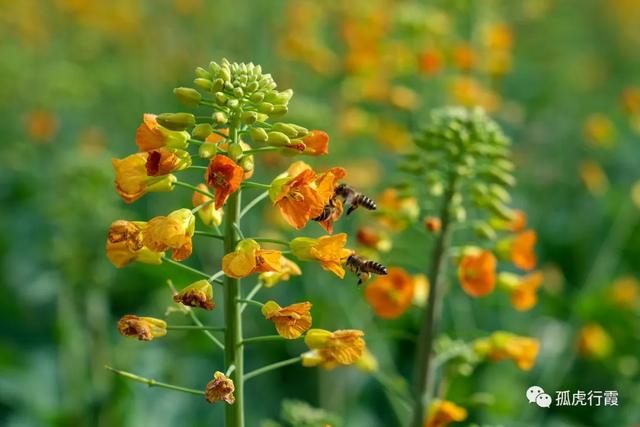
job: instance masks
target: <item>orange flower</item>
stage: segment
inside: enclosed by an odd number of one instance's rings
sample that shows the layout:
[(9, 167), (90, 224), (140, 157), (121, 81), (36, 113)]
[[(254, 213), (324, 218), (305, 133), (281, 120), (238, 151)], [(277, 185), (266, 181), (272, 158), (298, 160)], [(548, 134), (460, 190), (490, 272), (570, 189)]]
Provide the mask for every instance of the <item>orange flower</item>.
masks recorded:
[(215, 306), (213, 299), (213, 291), (211, 283), (207, 280), (203, 279), (193, 283), (183, 289), (178, 293), (173, 296), (174, 301), (190, 307), (199, 307), (208, 310), (212, 310)]
[(329, 216), (325, 219), (321, 221), (317, 221), (323, 229), (325, 229), (330, 235), (333, 231), (333, 223), (339, 219), (343, 212), (343, 204), (342, 200), (338, 199), (333, 200), (329, 200), (328, 205), (323, 209), (329, 209), (330, 211)]
[(158, 124), (156, 120), (157, 115), (149, 114), (143, 114), (143, 122), (138, 128), (136, 132), (136, 144), (140, 151), (151, 151), (162, 147), (175, 148), (179, 148), (183, 149), (187, 147), (190, 136), (188, 132), (184, 131), (171, 131)]
[(524, 311), (531, 309), (537, 303), (537, 296), (536, 292), (542, 283), (544, 278), (542, 272), (536, 272), (524, 277), (516, 288), (511, 292), (511, 303), (517, 310)]
[(475, 66), (477, 58), (475, 53), (473, 49), (470, 45), (466, 44), (460, 44), (455, 47), (453, 54), (454, 62), (457, 68), (461, 70), (466, 71), (471, 70)]
[(326, 132), (319, 130), (311, 130), (307, 136), (302, 139), (302, 140), (306, 147), (304, 150), (304, 153), (314, 156), (319, 156), (323, 155), (328, 154), (329, 150), (329, 136)]
[(390, 268), (387, 276), (379, 276), (365, 289), (365, 298), (376, 314), (381, 318), (390, 319), (396, 318), (403, 314), (409, 307), (413, 300), (415, 286), (414, 285), (414, 279), (410, 276), (401, 268)]
[(477, 297), (485, 296), (493, 291), (496, 279), (496, 267), (497, 261), (494, 255), (489, 251), (481, 251), (483, 252), (464, 255), (459, 265), (458, 272), (458, 276), (461, 284), (466, 293), (472, 296)]
[(301, 270), (297, 264), (285, 257), (281, 257), (280, 262), (281, 266), (280, 271), (272, 271), (264, 272), (259, 275), (259, 280), (266, 288), (270, 288), (276, 285), (280, 281), (287, 281), (292, 276), (298, 276), (302, 274)]
[(191, 158), (188, 152), (184, 150), (177, 149), (159, 148), (160, 149), (149, 151), (146, 161), (146, 174), (149, 176), (160, 176), (185, 169), (191, 166)]
[(512, 242), (511, 251), (511, 259), (514, 265), (524, 270), (531, 270), (536, 267), (537, 259), (534, 250), (534, 248), (537, 238), (535, 231), (531, 230), (527, 230), (518, 234)]
[(234, 382), (224, 374), (221, 372), (215, 371), (213, 380), (207, 383), (205, 390), (205, 396), (207, 401), (212, 404), (218, 401), (223, 401), (229, 404), (234, 404), (235, 398), (233, 394), (235, 390)]
[(445, 400), (438, 400), (431, 405), (427, 419), (425, 420), (424, 427), (446, 427), (451, 423), (464, 421), (467, 417), (467, 412), (465, 408), (459, 406), (452, 402)]
[(363, 245), (377, 250), (383, 252), (387, 252), (392, 248), (392, 243), (386, 233), (382, 232), (374, 227), (365, 226), (358, 229), (356, 236), (358, 243)]
[[(206, 203), (206, 205), (198, 209), (197, 213), (203, 223), (207, 225), (214, 225), (218, 226), (221, 224), (224, 213), (223, 207), (217, 210), (212, 202), (213, 199), (199, 192), (194, 191), (192, 198), (192, 203), (194, 207), (198, 207)], [(200, 183), (196, 187), (202, 191), (208, 192), (207, 185)]]
[(310, 311), (312, 304), (308, 302), (293, 304), (283, 308), (278, 305), (275, 301), (268, 301), (262, 308), (262, 312), (266, 319), (274, 322), (279, 335), (287, 339), (294, 339), (298, 338), (306, 331), (310, 328), (312, 321)]
[(536, 339), (516, 335), (508, 332), (499, 331), (493, 333), (490, 337), (478, 339), (474, 341), (473, 346), (476, 353), (481, 357), (485, 357), (493, 361), (498, 361), (510, 359), (522, 370), (530, 370), (533, 366), (538, 353), (540, 344)]
[(112, 164), (116, 174), (115, 182), (117, 191), (121, 198), (127, 203), (131, 203), (138, 199), (148, 192), (164, 192), (173, 190), (173, 184), (176, 180), (175, 176), (171, 175), (167, 175), (158, 177), (148, 177), (146, 165), (148, 156), (148, 153), (137, 153), (121, 159), (112, 158)]
[(133, 261), (136, 261), (149, 264), (161, 264), (164, 252), (154, 252), (144, 246), (142, 230), (147, 224), (143, 222), (132, 222), (123, 220), (119, 220), (112, 223), (109, 229), (106, 245), (107, 256), (111, 263), (118, 268), (121, 268)]
[(36, 141), (46, 143), (50, 142), (56, 134), (58, 130), (58, 119), (52, 112), (43, 109), (39, 109), (30, 112), (26, 119), (26, 129), (29, 136)]
[(153, 218), (149, 221), (145, 230), (143, 240), (144, 244), (152, 250), (159, 252), (172, 249), (172, 259), (179, 261), (188, 258), (192, 252), (192, 237), (194, 233), (195, 225), (195, 218), (190, 210), (184, 208), (172, 212), (167, 216), (158, 216)]
[(362, 356), (365, 350), (364, 333), (359, 330), (338, 330), (334, 332), (320, 329), (310, 329), (305, 337), (305, 344), (312, 350), (302, 355), (302, 365), (308, 367), (320, 366), (326, 369), (332, 369), (339, 365), (349, 365), (357, 362)]
[(223, 155), (216, 155), (210, 162), (205, 177), (207, 184), (214, 189), (215, 197), (215, 208), (218, 209), (222, 207), (226, 201), (229, 195), (239, 189), (245, 171), (231, 159)]
[(227, 254), (223, 257), (222, 262), (223, 270), (226, 275), (233, 278), (242, 278), (254, 273), (268, 272), (273, 271), (277, 272), (281, 270), (281, 252), (273, 250), (262, 250), (256, 240), (246, 239), (239, 242), (236, 247), (235, 251)]
[(347, 237), (346, 233), (341, 233), (336, 235), (324, 236), (317, 239), (305, 237), (299, 237), (292, 240), (290, 246), (293, 255), (302, 260), (314, 260), (319, 261), (323, 269), (332, 272), (342, 279), (344, 277), (345, 271), (342, 265), (354, 251), (343, 248), (346, 243)]
[(396, 231), (401, 231), (410, 223), (416, 220), (419, 214), (419, 206), (416, 198), (412, 197), (402, 197), (396, 188), (389, 188), (384, 191), (376, 201), (378, 202), (378, 211), (381, 215), (381, 222), (386, 226)]
[(150, 341), (159, 337), (165, 336), (167, 332), (166, 328), (167, 326), (163, 320), (149, 317), (140, 317), (133, 315), (125, 315), (118, 321), (118, 331), (124, 336), (137, 339), (143, 341)]
[(610, 355), (613, 347), (613, 342), (610, 335), (599, 324), (591, 323), (586, 325), (579, 331), (578, 342), (578, 352), (583, 356), (588, 358), (601, 359), (605, 358)]
[(426, 75), (431, 76), (439, 73), (442, 67), (443, 61), (442, 55), (440, 51), (435, 49), (428, 49), (420, 53), (418, 63), (420, 72)]
[(440, 231), (441, 227), (441, 221), (439, 218), (435, 217), (428, 217), (424, 219), (424, 223), (425, 227), (429, 232), (433, 233), (437, 233)]

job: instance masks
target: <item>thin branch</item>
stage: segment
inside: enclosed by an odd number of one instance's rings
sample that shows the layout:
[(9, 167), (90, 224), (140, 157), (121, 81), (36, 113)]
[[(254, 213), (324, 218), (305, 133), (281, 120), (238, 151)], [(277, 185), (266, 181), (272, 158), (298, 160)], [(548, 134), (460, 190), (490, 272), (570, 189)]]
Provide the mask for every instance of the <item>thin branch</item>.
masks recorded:
[(223, 284), (224, 283), (220, 280), (218, 278), (224, 275), (224, 271), (222, 270), (221, 270), (216, 273), (210, 276), (208, 276), (208, 280), (209, 282), (213, 282), (221, 284)]
[[(203, 328), (203, 333), (210, 339), (222, 350), (225, 348), (221, 341), (220, 341), (208, 330), (204, 330)], [(193, 321), (196, 325), (201, 327), (205, 326), (203, 324), (196, 315), (193, 310), (189, 310), (189, 314)]]
[(272, 187), (268, 184), (264, 184), (250, 181), (244, 181), (242, 184), (242, 188), (252, 188), (268, 190)]
[(225, 331), (226, 328), (222, 326), (209, 326), (187, 325), (169, 325), (165, 328), (168, 330), (196, 330), (203, 331), (201, 330), (218, 331)]
[[(261, 282), (259, 282), (253, 287), (251, 291), (247, 294), (246, 299), (250, 300), (251, 299), (258, 293), (263, 286)], [(243, 303), (240, 307), (240, 313), (242, 313), (248, 304), (247, 303)]]
[(211, 277), (208, 274), (196, 269), (183, 264), (179, 262), (175, 261), (170, 258), (162, 256), (162, 260), (179, 267), (194, 274), (207, 278)]
[(224, 236), (221, 235), (216, 233), (203, 231), (196, 231), (195, 230), (194, 235), (198, 235), (210, 237), (222, 240), (224, 239)]
[(290, 242), (278, 239), (267, 238), (255, 237), (249, 237), (245, 239), (251, 239), (257, 241), (255, 242), (271, 243), (278, 244), (286, 246), (290, 246)]
[(150, 387), (157, 387), (164, 388), (187, 393), (199, 395), (205, 395), (204, 391), (179, 386), (161, 382), (155, 380), (142, 377), (125, 371), (119, 370), (107, 365), (103, 366), (108, 370), (109, 370), (116, 374), (131, 380), (146, 384)]
[(265, 192), (261, 194), (255, 198), (244, 207), (240, 213), (240, 218), (241, 218), (247, 213), (256, 205), (261, 201), (268, 197), (269, 195), (268, 191), (265, 191)]
[(242, 302), (242, 303), (255, 305), (259, 307), (263, 307), (264, 305), (264, 304), (254, 300), (248, 299), (241, 299), (239, 298), (235, 300), (238, 302)]
[(208, 197), (212, 198), (216, 197), (208, 191), (204, 191), (198, 188), (197, 187), (187, 183), (179, 181), (175, 181), (177, 182), (174, 182), (174, 185), (182, 186), (183, 187), (202, 194)]
[(283, 341), (288, 339), (278, 335), (269, 335), (267, 336), (262, 336), (246, 338), (242, 341), (241, 345), (264, 342), (275, 341)]
[(301, 356), (297, 356), (297, 357), (279, 362), (269, 365), (268, 365), (245, 374), (244, 381), (246, 381), (257, 376), (270, 371), (273, 370), (290, 365), (300, 362), (302, 360)]

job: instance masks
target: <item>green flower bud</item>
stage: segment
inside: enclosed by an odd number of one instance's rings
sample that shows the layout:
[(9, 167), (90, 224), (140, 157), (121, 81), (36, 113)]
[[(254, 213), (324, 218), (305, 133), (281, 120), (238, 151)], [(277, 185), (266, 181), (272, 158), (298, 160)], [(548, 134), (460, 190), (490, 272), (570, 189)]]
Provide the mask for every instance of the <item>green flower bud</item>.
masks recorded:
[(511, 202), (511, 197), (508, 191), (503, 187), (495, 184), (489, 186), (489, 196), (498, 200), (503, 203), (508, 204)]
[(484, 222), (478, 221), (480, 222), (476, 222), (473, 229), (477, 236), (489, 240), (494, 240), (496, 237), (496, 233), (494, 229), (488, 224)]
[(491, 180), (505, 186), (513, 187), (515, 184), (515, 178), (511, 174), (495, 169), (490, 169), (487, 173), (487, 175)]
[(259, 84), (257, 82), (253, 81), (252, 82), (248, 84), (246, 88), (248, 92), (254, 92), (259, 88)]
[(233, 91), (235, 97), (239, 99), (240, 99), (244, 96), (244, 92), (241, 87), (236, 87)]
[(289, 137), (285, 134), (281, 132), (275, 131), (273, 131), (268, 133), (268, 141), (269, 145), (278, 146), (285, 146), (290, 145), (290, 141)]
[(195, 70), (195, 73), (196, 77), (201, 78), (208, 79), (206, 80), (211, 80), (211, 75), (208, 71), (201, 67), (197, 67)]
[(298, 131), (293, 127), (287, 124), (283, 123), (275, 123), (272, 127), (273, 132), (274, 131), (281, 132), (288, 136), (288, 137), (293, 138), (297, 137)]
[(212, 133), (213, 129), (212, 125), (208, 123), (203, 123), (195, 126), (191, 133), (193, 137), (200, 140), (204, 140)]
[(212, 115), (213, 122), (218, 125), (223, 125), (227, 123), (228, 119), (227, 115), (225, 113), (221, 112), (214, 112)]
[(215, 100), (218, 105), (222, 106), (226, 105), (228, 101), (228, 97), (222, 92), (216, 92), (215, 95)]
[(454, 206), (453, 208), (452, 206), (450, 213), (453, 221), (460, 222), (464, 222), (466, 218), (466, 210), (461, 206)]
[(225, 90), (229, 91), (233, 91), (234, 87), (234, 84), (232, 82), (226, 81), (225, 82), (223, 86)]
[(234, 98), (228, 100), (227, 105), (228, 107), (234, 109), (238, 108), (239, 104), (239, 100)]
[(263, 102), (258, 105), (258, 111), (262, 113), (269, 114), (270, 114), (273, 112), (274, 108), (273, 104), (267, 102)]
[(270, 102), (276, 105), (282, 105), (286, 106), (290, 100), (293, 95), (293, 89), (287, 89), (287, 90), (280, 92), (275, 91), (270, 93), (265, 97), (266, 101)]
[(211, 142), (205, 142), (201, 144), (199, 148), (198, 153), (200, 157), (205, 159), (209, 159), (213, 157), (217, 154), (217, 145)]
[(174, 88), (173, 92), (176, 96), (180, 102), (187, 106), (192, 107), (197, 107), (202, 99), (202, 95), (196, 90), (192, 88), (186, 87), (177, 87), (179, 88)]
[(203, 78), (197, 78), (195, 79), (194, 80), (194, 84), (199, 87), (205, 90), (210, 91), (211, 91), (213, 87), (213, 83), (211, 80)]
[(242, 156), (243, 150), (241, 145), (237, 143), (234, 143), (229, 145), (227, 152), (230, 158), (235, 160)]
[(308, 129), (298, 125), (291, 123), (287, 124), (292, 127), (297, 131), (297, 135), (295, 135), (295, 137), (300, 138), (307, 136), (309, 134), (309, 130)]
[(269, 113), (270, 117), (275, 118), (283, 116), (288, 112), (288, 107), (284, 105), (277, 105), (275, 106), (274, 106), (272, 111), (273, 112)]
[(267, 142), (268, 140), (268, 135), (264, 128), (258, 127), (253, 127), (249, 129), (249, 133), (253, 141), (258, 142)]
[(211, 91), (214, 92), (218, 92), (222, 90), (224, 86), (224, 80), (220, 78), (218, 78), (213, 81)]
[(510, 221), (514, 219), (516, 215), (514, 210), (510, 208), (501, 202), (495, 199), (490, 199), (488, 205), (491, 212), (501, 219), (508, 221)]
[(242, 113), (241, 118), (242, 123), (249, 124), (254, 124), (257, 120), (257, 113), (254, 111), (246, 111)]
[(217, 63), (212, 61), (209, 65), (209, 70), (212, 76), (217, 76), (220, 70), (220, 66)]
[(220, 70), (219, 73), (219, 77), (223, 79), (226, 82), (230, 81), (231, 77), (230, 71), (228, 67), (223, 66)]
[(195, 125), (195, 115), (188, 113), (164, 113), (157, 116), (157, 122), (162, 126), (168, 129), (176, 131), (182, 131)]
[(250, 98), (250, 101), (254, 103), (261, 103), (265, 97), (264, 92), (256, 92), (252, 94)]

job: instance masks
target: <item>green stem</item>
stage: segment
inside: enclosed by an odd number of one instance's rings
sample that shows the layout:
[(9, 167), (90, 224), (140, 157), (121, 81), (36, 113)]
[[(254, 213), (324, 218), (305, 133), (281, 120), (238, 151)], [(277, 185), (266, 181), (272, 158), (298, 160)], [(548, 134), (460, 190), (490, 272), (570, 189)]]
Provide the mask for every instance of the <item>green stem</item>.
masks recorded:
[(268, 190), (272, 187), (268, 184), (264, 184), (250, 181), (245, 181), (241, 184), (242, 188), (252, 188)]
[(283, 245), (289, 247), (290, 243), (291, 242), (277, 239), (266, 238), (256, 237), (249, 237), (246, 239), (251, 239), (256, 241), (257, 242), (271, 243)]
[(301, 356), (297, 356), (297, 357), (279, 362), (269, 365), (263, 367), (250, 372), (245, 375), (244, 378), (245, 381), (267, 372), (300, 362), (302, 360)]
[[(226, 330), (225, 337), (225, 365), (228, 371), (232, 366), (236, 366), (230, 377), (235, 386), (235, 403), (231, 405), (225, 405), (225, 427), (244, 427), (244, 392), (243, 388), (244, 376), (244, 367), (242, 339), (242, 319), (240, 309), (240, 304), (236, 300), (241, 297), (240, 288), (240, 279), (224, 276), (224, 313)], [(226, 204), (224, 238), (224, 254), (233, 252), (239, 236), (237, 232), (240, 228), (241, 189), (230, 195)], [(239, 142), (238, 132), (240, 127), (239, 120), (235, 118), (230, 121), (229, 131), (231, 139), (235, 144)]]
[(188, 169), (201, 170), (208, 170), (208, 167), (206, 166), (194, 165), (192, 165), (188, 167)]
[(179, 391), (192, 394), (201, 395), (205, 395), (205, 391), (183, 387), (161, 382), (155, 380), (142, 377), (125, 371), (119, 370), (107, 365), (103, 367), (119, 375), (131, 380), (146, 384), (150, 387), (157, 387)]
[(206, 326), (190, 325), (169, 325), (165, 328), (168, 330), (184, 330), (215, 331), (224, 331), (225, 327)]
[[(213, 335), (209, 330), (205, 330), (203, 329), (202, 331), (210, 340), (214, 342), (214, 344), (224, 351), (225, 347), (224, 344)], [(201, 322), (195, 313), (193, 309), (189, 309), (189, 314), (193, 321), (197, 326), (204, 327), (203, 323)], [(226, 327), (225, 330), (226, 332)]]
[(191, 190), (202, 194), (211, 198), (212, 198), (216, 197), (208, 191), (204, 191), (198, 188), (197, 187), (187, 183), (179, 181), (177, 181), (173, 183), (175, 185), (190, 189)]
[(189, 139), (188, 142), (196, 145), (200, 145), (204, 143), (204, 141), (193, 139)]
[(247, 213), (256, 205), (261, 201), (268, 197), (269, 195), (268, 191), (265, 191), (265, 192), (261, 194), (255, 198), (242, 209), (240, 213), (240, 218), (241, 218)]
[(254, 300), (250, 299), (237, 299), (236, 301), (247, 304), (251, 304), (259, 307), (263, 307), (264, 305), (264, 304)]
[(207, 201), (203, 203), (202, 203), (191, 210), (192, 213), (195, 214), (200, 210), (214, 203), (215, 203), (215, 199), (211, 199)]
[(208, 274), (196, 269), (183, 264), (179, 262), (175, 261), (170, 258), (162, 256), (162, 260), (179, 267), (194, 274), (207, 278), (211, 277)]
[(194, 231), (194, 235), (198, 235), (210, 237), (215, 238), (220, 240), (224, 240), (224, 236), (216, 233), (203, 231)]
[[(258, 282), (251, 290), (247, 295), (246, 298), (248, 300), (252, 299), (260, 290), (263, 286), (261, 282)], [(248, 304), (247, 303), (243, 303), (240, 308), (240, 312), (242, 313)]]
[(261, 148), (252, 149), (243, 151), (243, 155), (254, 154), (256, 154), (264, 152), (269, 152), (278, 151), (282, 149), (282, 147), (259, 147)]
[(287, 340), (287, 339), (279, 335), (270, 335), (266, 336), (262, 336), (247, 338), (245, 338), (242, 342), (243, 345), (247, 344), (274, 341), (283, 341)]
[(429, 281), (432, 285), (427, 300), (427, 307), (422, 319), (418, 341), (418, 352), (414, 372), (414, 388), (415, 406), (412, 427), (421, 427), (424, 422), (426, 409), (432, 396), (434, 380), (434, 356), (433, 347), (438, 328), (438, 323), (441, 316), (442, 307), (442, 297), (444, 282), (444, 277), (446, 273), (446, 253), (448, 248), (451, 219), (450, 215), (451, 201), (455, 192), (456, 176), (452, 174), (449, 178), (449, 182), (440, 211), (441, 230), (434, 247), (429, 276)]

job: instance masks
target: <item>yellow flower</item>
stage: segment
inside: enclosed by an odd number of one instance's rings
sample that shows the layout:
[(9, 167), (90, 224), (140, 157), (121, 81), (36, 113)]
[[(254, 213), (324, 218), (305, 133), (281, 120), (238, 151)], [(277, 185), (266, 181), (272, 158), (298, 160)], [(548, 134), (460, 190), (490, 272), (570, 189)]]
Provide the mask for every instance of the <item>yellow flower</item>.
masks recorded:
[(605, 114), (595, 113), (588, 117), (584, 125), (583, 132), (584, 136), (588, 143), (594, 146), (604, 148), (610, 148), (615, 145), (616, 129), (614, 124)]
[(523, 270), (529, 271), (535, 268), (537, 262), (537, 258), (535, 252), (535, 244), (537, 240), (537, 233), (533, 230), (526, 230), (516, 234), (514, 237), (507, 238), (498, 242), (496, 246), (496, 252), (501, 259), (509, 260), (517, 267)]
[(293, 304), (286, 307), (281, 307), (274, 301), (268, 301), (262, 308), (262, 312), (266, 319), (274, 322), (279, 335), (288, 339), (294, 339), (298, 338), (306, 331), (310, 328), (312, 321), (310, 311), (312, 304), (308, 302)]
[(235, 387), (233, 381), (220, 371), (215, 371), (213, 380), (207, 383), (205, 390), (205, 396), (207, 401), (212, 404), (218, 401), (223, 401), (229, 404), (234, 404), (235, 398), (233, 394), (235, 390)]
[(259, 280), (265, 288), (270, 288), (274, 286), (280, 281), (288, 281), (291, 276), (298, 276), (302, 274), (300, 267), (294, 262), (285, 257), (281, 257), (280, 260), (281, 266), (280, 271), (272, 271), (264, 272), (259, 275)]
[(143, 235), (142, 230), (147, 224), (143, 222), (132, 222), (124, 220), (119, 220), (112, 223), (109, 229), (106, 246), (107, 257), (116, 268), (121, 268), (133, 261), (150, 264), (158, 265), (162, 263), (163, 252), (155, 252), (151, 250), (143, 245)]
[(493, 361), (499, 361), (507, 359), (511, 359), (521, 370), (530, 370), (533, 366), (539, 350), (539, 341), (535, 339), (516, 335), (508, 332), (499, 331), (494, 333), (490, 337), (478, 339), (474, 343), (474, 349), (479, 356), (488, 358)]
[(191, 166), (191, 157), (187, 151), (178, 149), (160, 148), (149, 152), (146, 161), (146, 170), (148, 176), (160, 176), (185, 169)]
[(636, 306), (640, 293), (640, 285), (635, 277), (631, 276), (624, 276), (619, 278), (612, 284), (611, 297), (614, 303), (621, 308), (632, 309)]
[[(214, 225), (219, 226), (222, 222), (224, 212), (224, 208), (216, 209), (212, 201), (213, 199), (199, 192), (194, 191), (192, 198), (192, 203), (195, 208), (203, 204), (208, 203), (208, 204), (197, 211), (198, 215), (203, 223), (206, 225)], [(208, 192), (207, 186), (201, 182), (196, 187), (202, 191)]]
[(192, 307), (199, 307), (208, 310), (212, 310), (215, 306), (213, 299), (213, 291), (211, 283), (207, 280), (200, 280), (189, 285), (173, 296), (174, 301)]
[(584, 160), (579, 167), (579, 174), (585, 186), (590, 193), (595, 196), (599, 196), (605, 193), (609, 186), (609, 182), (606, 173), (596, 161), (590, 160)]
[(301, 260), (312, 260), (319, 261), (323, 269), (332, 272), (342, 279), (344, 277), (345, 271), (342, 265), (354, 251), (344, 248), (347, 238), (346, 232), (334, 235), (324, 236), (317, 239), (305, 237), (299, 237), (292, 240), (290, 246), (292, 252), (294, 256)]
[(310, 329), (305, 337), (305, 344), (312, 350), (302, 355), (302, 360), (303, 366), (311, 367), (316, 366), (320, 366), (326, 369), (332, 369), (339, 365), (350, 365), (358, 361), (362, 356), (365, 348), (364, 333), (359, 330), (339, 330), (332, 332), (320, 329)]
[(254, 273), (258, 273), (281, 270), (281, 252), (274, 250), (261, 250), (259, 244), (255, 240), (247, 239), (238, 243), (234, 252), (229, 253), (224, 256), (222, 260), (222, 267), (225, 275), (234, 278), (242, 278)]
[(147, 163), (148, 153), (137, 153), (121, 159), (112, 158), (112, 165), (115, 171), (116, 176), (115, 180), (116, 190), (122, 199), (127, 203), (131, 203), (138, 199), (148, 192), (164, 192), (173, 190), (173, 185), (176, 181), (176, 177), (172, 175), (168, 175), (153, 177), (147, 176)]
[(591, 323), (584, 326), (580, 331), (578, 337), (578, 352), (583, 356), (588, 358), (601, 359), (605, 358), (611, 354), (613, 347), (613, 342), (611, 336), (599, 325), (595, 323)]
[(137, 339), (143, 341), (149, 341), (167, 335), (166, 322), (159, 319), (148, 317), (140, 317), (133, 315), (125, 315), (118, 321), (118, 331), (124, 336)]
[(192, 252), (192, 237), (194, 233), (195, 225), (195, 218), (189, 209), (184, 208), (172, 212), (167, 216), (158, 216), (151, 219), (148, 223), (144, 233), (143, 243), (153, 251), (164, 251), (172, 248), (172, 258), (179, 261), (188, 258)]
[(427, 419), (425, 420), (424, 427), (445, 427), (451, 423), (464, 421), (467, 417), (467, 412), (465, 408), (461, 407), (450, 401), (444, 400), (438, 400), (431, 405)]
[(523, 277), (520, 277), (512, 273), (503, 272), (498, 275), (497, 281), (499, 286), (509, 292), (512, 304), (518, 311), (525, 311), (531, 309), (537, 303), (537, 291), (543, 281), (544, 277), (542, 273), (538, 271)]
[(136, 132), (136, 144), (141, 152), (149, 151), (163, 147), (172, 148), (178, 148), (183, 149), (187, 147), (190, 136), (188, 132), (184, 131), (171, 131), (158, 124), (156, 119), (156, 115), (150, 114), (143, 114), (143, 122), (138, 128)]

